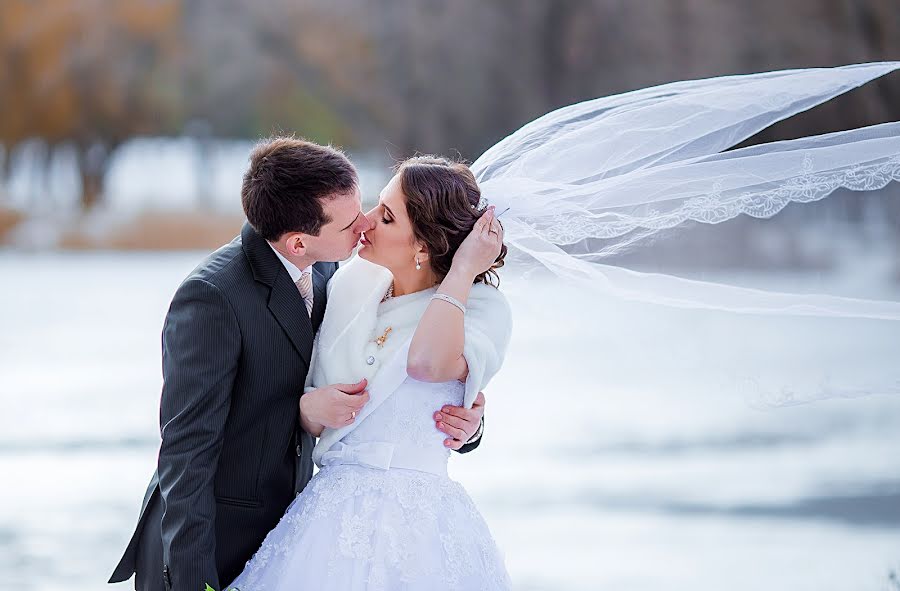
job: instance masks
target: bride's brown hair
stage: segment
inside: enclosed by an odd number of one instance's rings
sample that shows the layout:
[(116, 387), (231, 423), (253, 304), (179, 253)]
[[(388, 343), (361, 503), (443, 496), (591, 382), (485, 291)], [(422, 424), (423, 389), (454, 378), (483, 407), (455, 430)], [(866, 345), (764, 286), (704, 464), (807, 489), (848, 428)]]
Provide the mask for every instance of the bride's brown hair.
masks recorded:
[[(415, 238), (427, 246), (433, 271), (441, 278), (449, 272), (453, 257), (462, 242), (471, 231), (475, 223), (484, 212), (480, 190), (473, 174), (465, 164), (440, 157), (428, 155), (413, 157), (399, 163), (395, 171), (399, 175), (401, 190), (406, 199), (406, 209), (411, 221)], [(508, 247), (503, 244), (499, 255), (489, 270), (477, 276), (474, 282), (499, 287), (499, 276), (496, 270), (503, 266)]]

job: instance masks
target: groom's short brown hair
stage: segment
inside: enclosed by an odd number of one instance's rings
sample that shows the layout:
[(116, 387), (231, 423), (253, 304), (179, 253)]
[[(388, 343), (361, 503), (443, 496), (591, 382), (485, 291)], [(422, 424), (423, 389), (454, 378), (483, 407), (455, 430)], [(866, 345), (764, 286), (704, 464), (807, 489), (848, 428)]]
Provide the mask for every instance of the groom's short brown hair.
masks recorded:
[(249, 167), (243, 178), (241, 194), (243, 208), (249, 223), (265, 240), (275, 241), (287, 232), (300, 232), (318, 236), (322, 226), (332, 221), (324, 211), (324, 200), (352, 193), (358, 184), (357, 172), (347, 157), (337, 149), (292, 137), (277, 136), (260, 142), (251, 153)]

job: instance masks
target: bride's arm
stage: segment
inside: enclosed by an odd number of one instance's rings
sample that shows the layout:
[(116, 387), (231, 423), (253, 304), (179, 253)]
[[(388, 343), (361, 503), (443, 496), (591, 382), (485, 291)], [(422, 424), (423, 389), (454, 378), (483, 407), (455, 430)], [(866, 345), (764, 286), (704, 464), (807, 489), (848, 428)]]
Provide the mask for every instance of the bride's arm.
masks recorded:
[[(409, 350), (407, 372), (409, 376), (420, 381), (433, 382), (443, 382), (455, 379), (464, 379), (468, 370), (467, 364), (463, 356), (464, 338), (464, 313), (452, 304), (440, 299), (433, 299), (429, 304), (415, 331)], [(454, 264), (439, 287), (438, 292), (456, 299), (465, 307), (476, 274), (464, 269), (457, 269)]]
[[(418, 324), (410, 345), (407, 368), (408, 375), (416, 380), (430, 382), (443, 382), (455, 379), (464, 380), (469, 370), (463, 352), (465, 343), (464, 332), (464, 312), (455, 305), (442, 299), (432, 299)], [(477, 222), (456, 253), (450, 270), (440, 285), (437, 293), (447, 296), (465, 306), (475, 278), (491, 266), (499, 254), (502, 241), (502, 231), (494, 219), (494, 210), (490, 207)]]

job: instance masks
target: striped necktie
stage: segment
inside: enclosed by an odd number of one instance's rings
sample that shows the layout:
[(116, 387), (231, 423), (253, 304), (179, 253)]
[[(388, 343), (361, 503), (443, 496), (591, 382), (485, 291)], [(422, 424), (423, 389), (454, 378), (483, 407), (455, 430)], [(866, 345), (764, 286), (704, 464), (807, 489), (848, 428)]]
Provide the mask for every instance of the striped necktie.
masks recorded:
[(311, 317), (311, 313), (313, 306), (313, 285), (311, 273), (303, 271), (299, 280), (297, 280), (296, 285), (305, 303), (308, 315)]

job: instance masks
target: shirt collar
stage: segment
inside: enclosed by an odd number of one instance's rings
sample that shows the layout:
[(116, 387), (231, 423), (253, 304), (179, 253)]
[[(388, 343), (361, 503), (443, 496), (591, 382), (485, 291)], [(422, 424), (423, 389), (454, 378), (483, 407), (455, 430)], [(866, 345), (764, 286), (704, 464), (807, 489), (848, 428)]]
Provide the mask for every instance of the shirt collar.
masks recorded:
[(279, 259), (291, 277), (292, 282), (296, 283), (301, 277), (301, 273), (312, 273), (312, 265), (310, 265), (301, 271), (300, 269), (280, 253), (272, 244), (267, 242), (267, 243)]

